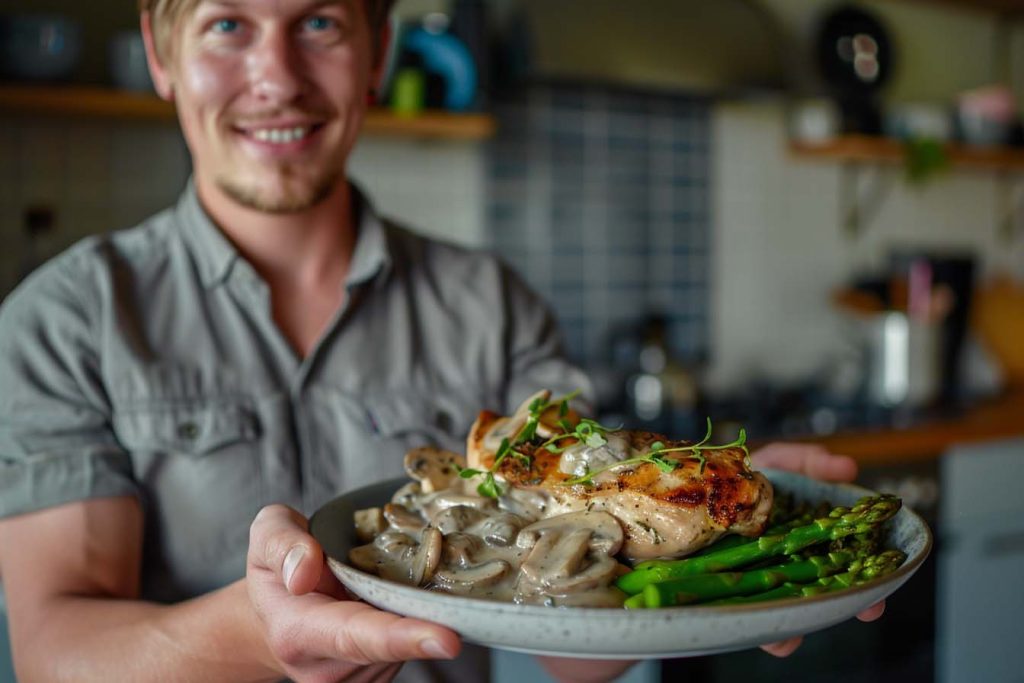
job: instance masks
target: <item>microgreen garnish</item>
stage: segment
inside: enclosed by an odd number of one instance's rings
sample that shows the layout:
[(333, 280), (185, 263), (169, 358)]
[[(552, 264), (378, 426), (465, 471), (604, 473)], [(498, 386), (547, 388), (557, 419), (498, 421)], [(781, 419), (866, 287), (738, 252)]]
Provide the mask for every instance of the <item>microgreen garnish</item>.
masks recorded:
[[(554, 454), (560, 454), (570, 447), (559, 445), (564, 439), (571, 439), (573, 443), (580, 442), (591, 448), (600, 448), (608, 443), (607, 433), (617, 430), (608, 428), (589, 418), (582, 418), (574, 425), (567, 417), (569, 410), (569, 401), (579, 394), (578, 390), (558, 399), (546, 400), (539, 396), (528, 405), (528, 413), (526, 421), (512, 439), (503, 438), (491, 466), (486, 471), (470, 468), (458, 468), (459, 477), (467, 479), (482, 475), (485, 479), (476, 487), (480, 496), (497, 498), (504, 492), (495, 475), (502, 461), (511, 456), (528, 469), (533, 465), (531, 456), (518, 450), (517, 446), (536, 440), (541, 416), (551, 407), (557, 405), (559, 418), (556, 423), (561, 432), (553, 435), (537, 447)], [(565, 480), (562, 485), (586, 484), (592, 486), (594, 477), (608, 470), (646, 463), (654, 464), (661, 472), (670, 473), (682, 464), (678, 460), (665, 458), (666, 453), (689, 452), (688, 459), (696, 459), (702, 476), (707, 462), (703, 450), (739, 447), (744, 451), (746, 463), (750, 467), (745, 430), (740, 428), (738, 440), (722, 445), (708, 445), (712, 435), (712, 423), (708, 417), (706, 435), (696, 444), (668, 448), (662, 441), (654, 441), (645, 454), (616, 462), (580, 476)]]
[(681, 464), (677, 461), (665, 459), (664, 454), (675, 452), (691, 452), (690, 459), (696, 459), (699, 464), (699, 473), (703, 475), (706, 463), (706, 458), (702, 451), (709, 449), (724, 449), (738, 447), (744, 451), (746, 463), (749, 467), (749, 452), (746, 446), (746, 431), (741, 428), (737, 439), (731, 443), (720, 445), (707, 445), (712, 435), (712, 423), (708, 417), (706, 434), (702, 440), (694, 444), (669, 448), (661, 441), (654, 441), (646, 454), (616, 462), (579, 476), (564, 481), (563, 485), (574, 485), (579, 484), (592, 485), (594, 477), (606, 471), (632, 465), (638, 465), (642, 463), (651, 463), (664, 473), (671, 473)]
[(569, 431), (570, 422), (565, 418), (569, 411), (569, 401), (581, 393), (577, 390), (558, 399), (546, 400), (542, 397), (537, 397), (528, 405), (528, 415), (525, 423), (511, 440), (504, 438), (497, 451), (492, 465), (485, 471), (472, 468), (458, 468), (459, 477), (466, 479), (483, 475), (485, 480), (477, 486), (477, 492), (484, 497), (498, 498), (502, 494), (502, 490), (494, 475), (502, 461), (510, 455), (528, 468), (533, 464), (529, 455), (516, 450), (515, 446), (535, 440), (541, 416), (549, 407), (557, 404), (560, 419), (558, 423), (564, 430)]

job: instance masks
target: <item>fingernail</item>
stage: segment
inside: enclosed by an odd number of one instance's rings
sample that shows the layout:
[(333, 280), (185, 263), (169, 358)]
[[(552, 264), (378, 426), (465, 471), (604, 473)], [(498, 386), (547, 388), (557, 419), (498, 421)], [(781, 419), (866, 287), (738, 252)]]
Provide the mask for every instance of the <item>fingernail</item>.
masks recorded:
[(305, 548), (301, 545), (296, 545), (287, 554), (283, 564), (283, 577), (286, 587), (291, 591), (291, 580), (295, 571), (305, 554)]
[(432, 658), (439, 658), (448, 659), (452, 658), (452, 654), (443, 647), (440, 641), (431, 638), (421, 641), (420, 646), (423, 653)]

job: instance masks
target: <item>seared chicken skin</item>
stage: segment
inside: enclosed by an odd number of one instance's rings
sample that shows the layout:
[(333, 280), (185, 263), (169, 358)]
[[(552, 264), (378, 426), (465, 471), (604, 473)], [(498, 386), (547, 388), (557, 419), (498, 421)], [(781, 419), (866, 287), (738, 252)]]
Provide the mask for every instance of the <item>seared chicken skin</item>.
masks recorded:
[[(624, 430), (605, 431), (590, 446), (573, 436), (558, 437), (567, 425), (576, 426), (580, 418), (571, 412), (559, 418), (557, 405), (542, 412), (535, 437), (515, 444), (513, 452), (503, 458), (493, 473), (509, 487), (508, 496), (526, 492), (541, 493), (545, 516), (580, 510), (608, 512), (623, 525), (624, 539), (621, 554), (631, 560), (679, 557), (699, 550), (729, 532), (752, 537), (763, 533), (773, 501), (772, 486), (762, 474), (750, 470), (746, 451), (741, 447), (721, 448), (702, 446), (703, 467), (693, 451), (672, 449), (694, 445), (690, 442), (671, 440), (658, 433)], [(546, 401), (550, 396), (545, 392), (528, 400), (513, 416), (503, 417), (488, 411), (482, 412), (469, 432), (466, 457), (470, 468), (489, 470), (504, 438), (514, 443), (529, 415), (529, 406), (538, 396)], [(634, 460), (657, 453), (660, 464)], [(552, 452), (543, 445), (552, 442), (560, 452)]]

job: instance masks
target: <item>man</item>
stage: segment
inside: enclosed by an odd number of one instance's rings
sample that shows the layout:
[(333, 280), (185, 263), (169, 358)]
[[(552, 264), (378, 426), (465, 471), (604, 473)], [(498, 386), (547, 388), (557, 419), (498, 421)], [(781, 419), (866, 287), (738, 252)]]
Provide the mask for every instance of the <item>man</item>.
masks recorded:
[[(561, 358), (554, 326), (544, 306), (501, 265), (485, 256), (428, 241), (383, 222), (345, 178), (345, 166), (382, 64), (389, 0), (143, 0), (142, 28), (158, 94), (175, 103), (194, 164), (194, 178), (177, 206), (124, 233), (85, 241), (35, 273), (5, 304), (0, 315), (0, 558), (18, 676), (24, 681), (369, 680), (391, 677), (406, 660), (452, 659), (462, 647), (456, 634), (438, 625), (388, 614), (351, 600), (331, 577), (304, 518), (338, 491), (399, 473), (404, 449), (430, 441), (455, 448), (479, 406), (507, 409), (539, 386), (567, 392), (587, 381)], [(815, 451), (769, 451), (762, 461), (832, 478), (853, 478), (853, 462)], [(546, 659), (549, 669), (562, 680), (606, 680), (629, 665)]]

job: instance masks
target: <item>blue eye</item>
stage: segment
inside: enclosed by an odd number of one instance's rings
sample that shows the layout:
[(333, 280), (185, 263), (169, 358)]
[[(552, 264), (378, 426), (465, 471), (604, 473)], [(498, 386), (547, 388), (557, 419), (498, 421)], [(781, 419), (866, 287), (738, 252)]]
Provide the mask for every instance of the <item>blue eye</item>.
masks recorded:
[(214, 23), (213, 30), (218, 33), (226, 34), (235, 32), (239, 27), (239, 22), (232, 19), (220, 19)]
[(323, 31), (334, 27), (334, 21), (324, 16), (312, 16), (306, 20), (306, 25), (308, 29), (315, 31)]

